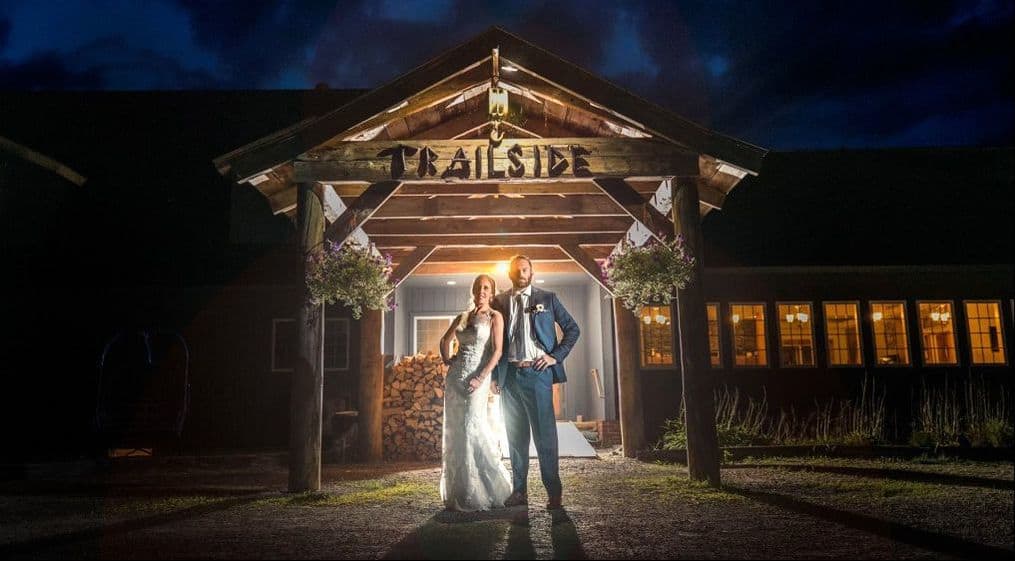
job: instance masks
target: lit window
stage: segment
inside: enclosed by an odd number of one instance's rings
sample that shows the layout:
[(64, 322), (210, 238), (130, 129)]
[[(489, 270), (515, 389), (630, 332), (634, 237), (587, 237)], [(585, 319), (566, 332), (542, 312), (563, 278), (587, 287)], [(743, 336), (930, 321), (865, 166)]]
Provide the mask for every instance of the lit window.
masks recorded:
[(674, 364), (671, 316), (671, 310), (669, 306), (644, 306), (641, 311), (640, 317), (641, 335), (641, 366), (670, 366)]
[(326, 318), (324, 332), (324, 370), (349, 370), (349, 320), (345, 318), (336, 318), (332, 319)]
[(918, 302), (918, 315), (920, 322), (920, 331), (924, 365), (953, 365), (958, 363), (956, 351), (956, 345), (953, 314), (951, 302), (946, 301)]
[(787, 367), (815, 366), (813, 336), (812, 307), (810, 303), (777, 303), (780, 345), (779, 350), (780, 366)]
[(768, 361), (765, 324), (765, 307), (763, 303), (751, 304), (736, 304), (730, 303), (730, 319), (732, 328), (734, 347), (734, 366), (768, 366)]
[(440, 355), (440, 342), (441, 338), (447, 330), (455, 316), (416, 316), (414, 319), (414, 342), (412, 350), (413, 354), (429, 354)]
[(862, 361), (861, 345), (859, 329), (859, 307), (857, 303), (851, 302), (824, 302), (824, 310), (825, 328), (827, 340), (828, 362), (830, 366), (862, 366)]
[(967, 321), (972, 363), (977, 365), (986, 364), (1007, 364), (1002, 330), (1000, 301), (967, 301), (964, 303)]
[(907, 366), (911, 364), (908, 342), (904, 302), (870, 302), (877, 365), (888, 366)]
[(708, 327), (710, 358), (710, 366), (715, 368), (722, 367), (720, 338), (719, 315), (719, 303), (706, 303)]

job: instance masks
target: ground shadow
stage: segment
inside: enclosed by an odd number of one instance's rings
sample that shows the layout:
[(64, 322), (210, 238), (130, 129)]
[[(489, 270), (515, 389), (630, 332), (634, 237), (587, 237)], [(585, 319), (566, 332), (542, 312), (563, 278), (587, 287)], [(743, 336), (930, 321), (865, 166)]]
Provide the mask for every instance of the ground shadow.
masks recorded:
[(832, 508), (807, 502), (790, 496), (724, 485), (722, 490), (737, 494), (761, 503), (836, 523), (914, 546), (962, 558), (991, 559), (1011, 559), (1012, 550), (986, 545), (941, 533), (912, 527), (862, 514)]
[(877, 478), (965, 486), (990, 488), (1000, 490), (1015, 490), (1015, 481), (963, 475), (913, 471), (896, 469), (837, 466), (779, 464), (735, 464), (733, 465), (724, 465), (722, 469), (777, 469), (791, 471), (800, 471)]
[(174, 523), (249, 503), (265, 497), (264, 492), (260, 494), (221, 500), (169, 512), (56, 535), (43, 537), (15, 543), (0, 545), (0, 559), (10, 558), (14, 556), (40, 552), (45, 549), (89, 542), (94, 540), (107, 539), (112, 536)]
[[(491, 558), (499, 543), (506, 538), (504, 559), (536, 559), (538, 555), (533, 540), (529, 509), (518, 507), (471, 513), (442, 512), (435, 515), (390, 548), (382, 559), (486, 559)], [(586, 555), (578, 537), (577, 529), (565, 509), (550, 511), (550, 537), (553, 559), (587, 559)]]

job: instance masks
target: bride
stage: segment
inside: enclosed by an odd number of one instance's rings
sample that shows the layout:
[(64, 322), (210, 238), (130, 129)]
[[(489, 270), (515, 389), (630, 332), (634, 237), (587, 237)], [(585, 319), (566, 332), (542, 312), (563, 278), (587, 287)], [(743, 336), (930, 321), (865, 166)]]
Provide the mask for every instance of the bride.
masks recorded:
[[(504, 465), (487, 417), (490, 380), (502, 352), (503, 316), (490, 307), (496, 292), (496, 283), (489, 275), (479, 275), (472, 284), (474, 308), (458, 316), (441, 339), (440, 351), (445, 363), (450, 365), (445, 382), (442, 463), (440, 493), (446, 509), (454, 511), (475, 511), (501, 507), (511, 492), (511, 478)], [(457, 354), (450, 358), (452, 342), (456, 338), (460, 347)]]

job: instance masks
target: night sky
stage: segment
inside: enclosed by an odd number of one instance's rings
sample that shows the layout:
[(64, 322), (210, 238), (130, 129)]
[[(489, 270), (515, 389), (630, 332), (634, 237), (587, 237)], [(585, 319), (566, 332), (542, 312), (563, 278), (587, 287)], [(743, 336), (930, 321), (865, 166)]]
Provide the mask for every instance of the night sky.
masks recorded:
[(419, 1), (267, 2), (184, 0), (71, 1), (0, 0), (0, 90), (129, 90), (306, 89), (322, 83), (337, 88), (374, 88), (496, 24), (686, 117), (724, 133), (775, 150), (881, 147), (1010, 145), (1015, 134), (1012, 70), (1013, 1), (925, 2), (599, 2), (560, 0), (552, 2)]

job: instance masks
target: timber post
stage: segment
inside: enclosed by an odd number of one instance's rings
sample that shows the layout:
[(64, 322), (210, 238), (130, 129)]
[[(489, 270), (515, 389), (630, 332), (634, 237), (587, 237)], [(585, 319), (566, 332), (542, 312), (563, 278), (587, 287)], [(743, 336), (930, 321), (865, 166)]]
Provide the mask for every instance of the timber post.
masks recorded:
[(358, 397), (358, 426), (359, 460), (365, 462), (378, 462), (382, 460), (383, 388), (384, 380), (383, 363), (381, 351), (381, 341), (383, 326), (383, 312), (379, 310), (364, 309), (359, 324), (360, 333), (359, 340), (360, 362)]
[(620, 300), (614, 298), (614, 326), (618, 347), (616, 357), (617, 363), (621, 437), (624, 456), (631, 458), (636, 457), (638, 451), (644, 449), (646, 445), (641, 384), (638, 374), (640, 356), (639, 345), (640, 326), (634, 313), (624, 307)]
[(677, 319), (680, 348), (683, 398), (687, 439), (687, 460), (690, 479), (700, 481), (707, 480), (710, 486), (720, 486), (720, 461), (715, 422), (714, 385), (709, 369), (710, 361), (707, 318), (703, 291), (703, 247), (699, 213), (699, 201), (697, 184), (693, 179), (679, 183), (673, 197), (673, 219), (676, 234), (683, 236), (687, 248), (697, 261), (688, 288), (678, 290), (673, 314)]
[(297, 220), (300, 249), (301, 300), (297, 321), (298, 341), (296, 362), (291, 381), (290, 410), (289, 492), (315, 491), (320, 489), (321, 479), (322, 403), (323, 395), (323, 340), (324, 306), (310, 303), (308, 290), (304, 280), (306, 271), (306, 257), (318, 249), (324, 238), (325, 219), (321, 200), (315, 192), (312, 183), (299, 183), (298, 187)]

